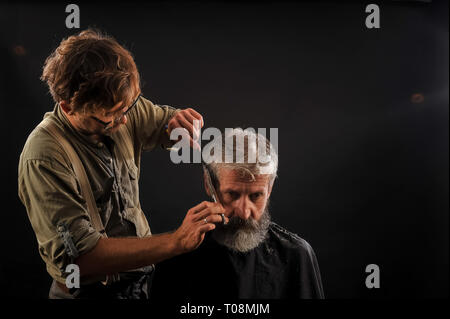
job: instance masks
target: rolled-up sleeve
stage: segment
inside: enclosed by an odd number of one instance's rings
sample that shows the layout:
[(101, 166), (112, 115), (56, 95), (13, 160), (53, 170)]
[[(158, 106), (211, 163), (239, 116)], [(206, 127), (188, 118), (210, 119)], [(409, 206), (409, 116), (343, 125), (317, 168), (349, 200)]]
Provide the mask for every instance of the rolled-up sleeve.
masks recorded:
[(166, 126), (177, 110), (177, 109), (167, 105), (157, 105), (145, 98), (141, 97), (133, 110), (129, 111), (128, 120), (129, 120), (128, 125), (134, 137), (135, 143), (141, 146), (144, 151), (153, 150), (156, 146), (160, 145), (164, 148), (170, 148), (173, 144), (166, 132)]
[(68, 264), (72, 263), (76, 257), (93, 249), (102, 235), (92, 227), (87, 210), (85, 200), (81, 197), (79, 186), (72, 171), (57, 161), (37, 159), (28, 159), (21, 164), (19, 175), (19, 197), (25, 206), (38, 242), (40, 255), (47, 264), (47, 270), (53, 278), (61, 282), (65, 280), (65, 269)]

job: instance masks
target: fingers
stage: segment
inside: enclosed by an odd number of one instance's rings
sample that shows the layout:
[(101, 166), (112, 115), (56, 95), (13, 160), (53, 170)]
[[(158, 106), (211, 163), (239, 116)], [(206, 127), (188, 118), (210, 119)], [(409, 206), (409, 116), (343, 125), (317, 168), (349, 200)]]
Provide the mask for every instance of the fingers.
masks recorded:
[[(222, 216), (219, 214), (212, 214), (196, 222), (202, 224), (206, 224), (209, 223), (216, 224), (222, 224)], [(226, 217), (224, 217), (225, 219), (225, 223), (226, 225), (229, 221), (230, 220)]]
[[(195, 222), (199, 221), (204, 222), (205, 220), (209, 223), (223, 222), (222, 221), (221, 213), (219, 212), (214, 212), (208, 209), (205, 210), (205, 211), (201, 213), (196, 215), (196, 217), (192, 220)], [(228, 219), (227, 217), (226, 217), (225, 218), (226, 223)]]
[(176, 112), (172, 119), (168, 123), (169, 134), (175, 127), (182, 127), (187, 129), (191, 135), (194, 135), (195, 131), (200, 129), (203, 125), (203, 119), (201, 115), (192, 109), (187, 109)]
[[(225, 215), (228, 215), (227, 209), (224, 208), (220, 203), (216, 203), (204, 201), (199, 204), (195, 206), (188, 211), (187, 215), (189, 215), (193, 222), (204, 221), (205, 218), (207, 218), (208, 222), (222, 222), (221, 214), (224, 214), (226, 224), (230, 220)], [(211, 221), (210, 216), (214, 216)]]
[(207, 208), (209, 204), (213, 204), (212, 203), (207, 201), (204, 201), (199, 204), (195, 206), (190, 209), (189, 209), (188, 213), (189, 215), (193, 215), (198, 213), (202, 211), (206, 208)]
[(215, 203), (204, 201), (189, 209), (181, 225), (174, 233), (177, 251), (186, 252), (197, 248), (203, 240), (206, 232), (210, 231), (216, 228), (216, 224), (223, 223), (224, 220), (226, 225), (229, 221), (228, 217), (220, 215), (226, 213), (226, 209), (219, 203)]
[(196, 208), (193, 220), (196, 221), (203, 219), (212, 214), (218, 214), (223, 213), (224, 209), (223, 209), (222, 205), (216, 203), (205, 201), (200, 204), (196, 206)]
[[(223, 209), (220, 209), (208, 208), (203, 211), (195, 215), (194, 219), (193, 217), (193, 222), (198, 222), (205, 223), (205, 219), (207, 223), (221, 223), (223, 222), (221, 214), (223, 214)], [(226, 225), (229, 221), (229, 218), (224, 215), (225, 223)]]
[[(168, 124), (168, 131), (169, 135), (175, 128), (183, 128), (187, 130), (186, 138), (188, 139), (191, 147), (200, 151), (201, 150), (198, 142), (197, 141), (200, 136), (200, 128), (203, 127), (203, 117), (199, 113), (189, 107), (188, 109), (177, 111), (173, 117)], [(197, 123), (193, 121), (198, 121)]]
[(192, 137), (195, 137), (194, 130), (193, 122), (189, 122), (185, 117), (179, 117), (174, 120), (180, 125), (178, 126), (184, 128), (190, 133), (188, 134)]
[[(203, 117), (196, 111), (195, 110), (191, 108), (187, 108), (186, 111), (187, 111), (186, 113), (190, 115), (195, 119), (199, 121), (200, 121), (201, 127), (205, 126), (204, 125)], [(194, 120), (190, 121), (193, 122), (193, 121)]]
[(196, 140), (200, 137), (200, 132), (202, 125), (203, 127), (201, 120), (200, 120), (196, 118), (191, 114), (187, 112), (183, 113), (179, 120), (179, 123), (191, 133), (192, 137)]
[(205, 224), (199, 227), (198, 230), (200, 234), (203, 234), (207, 232), (215, 229), (216, 228), (215, 224), (209, 223), (207, 224)]
[(194, 138), (193, 139), (192, 134), (188, 130), (178, 123), (178, 121), (173, 119), (169, 123), (168, 127), (170, 128), (170, 132), (169, 135), (171, 136), (173, 131), (175, 130), (175, 132), (178, 137), (177, 141), (178, 143), (181, 139), (189, 141), (189, 145), (193, 148), (199, 151), (202, 151), (198, 142), (200, 133), (194, 133), (198, 137)]

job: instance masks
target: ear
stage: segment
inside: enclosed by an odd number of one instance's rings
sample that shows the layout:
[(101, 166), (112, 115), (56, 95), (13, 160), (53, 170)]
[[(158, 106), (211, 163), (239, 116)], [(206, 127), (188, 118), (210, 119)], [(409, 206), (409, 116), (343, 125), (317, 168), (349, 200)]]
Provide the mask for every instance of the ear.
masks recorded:
[(73, 112), (70, 105), (67, 101), (63, 100), (62, 99), (59, 103), (62, 109), (66, 114), (71, 115), (73, 114)]

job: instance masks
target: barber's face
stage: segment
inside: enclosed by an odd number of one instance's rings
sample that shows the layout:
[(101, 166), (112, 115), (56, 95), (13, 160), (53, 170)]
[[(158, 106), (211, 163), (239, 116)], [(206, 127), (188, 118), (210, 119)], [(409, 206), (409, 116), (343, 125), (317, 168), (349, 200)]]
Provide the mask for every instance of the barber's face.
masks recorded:
[(126, 123), (127, 119), (126, 115), (121, 116), (123, 112), (122, 102), (118, 102), (113, 108), (108, 110), (100, 109), (92, 113), (80, 115), (79, 117), (81, 125), (81, 132), (93, 134), (108, 135), (116, 131), (121, 125)]
[(254, 180), (247, 174), (243, 175), (240, 170), (222, 169), (219, 176), (220, 180), (219, 194), (220, 200), (226, 210), (232, 212), (226, 217), (238, 217), (243, 220), (252, 219), (256, 221), (259, 221), (264, 212), (271, 190), (269, 181), (270, 177), (269, 175), (256, 175)]
[(61, 106), (66, 114), (68, 115), (71, 122), (75, 129), (84, 134), (89, 135), (108, 135), (116, 131), (123, 124), (127, 123), (127, 117), (124, 113), (123, 102), (119, 102), (112, 108), (107, 110), (100, 108), (93, 112), (86, 113), (71, 111), (70, 107), (65, 101), (61, 101)]

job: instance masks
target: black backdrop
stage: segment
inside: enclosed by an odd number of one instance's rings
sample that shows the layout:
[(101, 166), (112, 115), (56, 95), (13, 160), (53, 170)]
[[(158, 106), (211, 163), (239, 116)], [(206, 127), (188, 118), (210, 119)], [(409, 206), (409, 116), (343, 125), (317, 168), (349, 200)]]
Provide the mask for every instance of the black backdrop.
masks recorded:
[[(230, 2), (154, 2), (150, 3), (126, 1), (122, 3), (80, 3), (81, 29), (94, 26), (106, 31), (133, 52), (143, 80), (143, 94), (153, 102), (181, 107), (191, 106), (203, 114), (207, 125), (217, 127), (279, 127), (279, 176), (272, 195), (271, 212), (274, 220), (307, 240), (314, 248), (320, 264), (326, 296), (330, 298), (373, 298), (448, 297), (448, 2), (378, 1), (381, 11), (381, 29), (365, 28), (365, 2)], [(3, 296), (46, 298), (50, 281), (37, 250), (37, 244), (25, 210), (17, 197), (17, 164), (25, 139), (53, 103), (45, 85), (38, 80), (44, 60), (63, 38), (80, 30), (65, 28), (65, 4), (21, 2), (0, 4), (1, 63), (0, 94), (2, 113), (2, 209), (0, 281)], [(166, 151), (156, 150), (142, 156), (141, 202), (154, 234), (178, 227), (188, 208), (205, 199), (199, 165), (172, 164)], [(381, 269), (381, 289), (365, 288), (365, 266), (376, 263)]]

